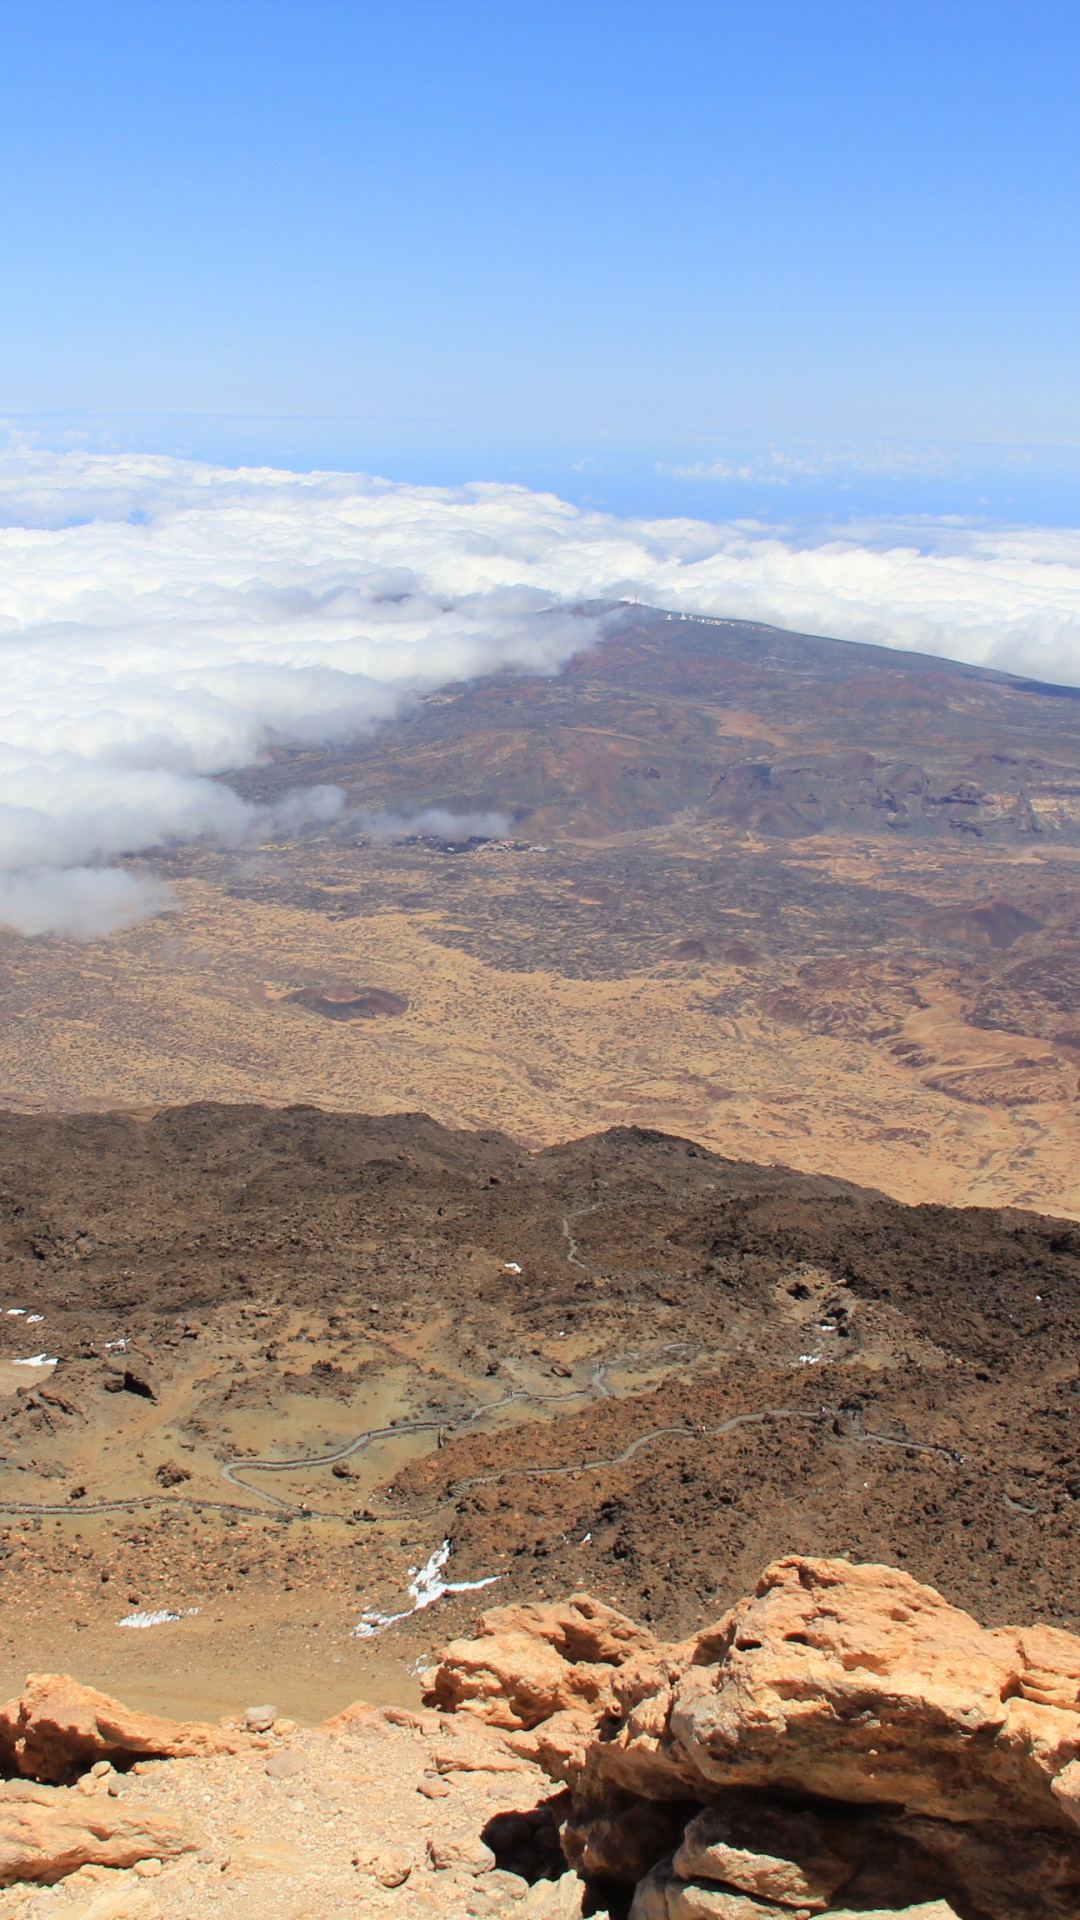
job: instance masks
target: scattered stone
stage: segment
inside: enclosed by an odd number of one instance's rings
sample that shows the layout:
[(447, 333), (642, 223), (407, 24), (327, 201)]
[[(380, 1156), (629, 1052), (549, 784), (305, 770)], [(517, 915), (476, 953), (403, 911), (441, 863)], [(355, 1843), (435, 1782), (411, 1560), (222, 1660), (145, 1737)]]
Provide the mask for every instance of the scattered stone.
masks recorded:
[(576, 1873), (568, 1872), (555, 1881), (541, 1880), (532, 1885), (517, 1911), (518, 1920), (580, 1920), (584, 1910), (584, 1898), (586, 1890)]
[(523, 1899), (529, 1894), (529, 1883), (525, 1878), (506, 1870), (497, 1867), (483, 1877), (484, 1890), (494, 1899), (501, 1901), (510, 1900), (518, 1901)]
[(380, 1885), (389, 1888), (400, 1886), (408, 1879), (413, 1867), (412, 1855), (403, 1848), (392, 1848), (383, 1851), (374, 1862), (372, 1870), (373, 1876)]
[(388, 1726), (381, 1709), (367, 1702), (358, 1700), (324, 1723), (324, 1731), (334, 1734), (369, 1735), (384, 1739), (389, 1737)]
[(430, 1838), (428, 1842), (428, 1856), (435, 1870), (463, 1869), (470, 1874), (479, 1875), (490, 1872), (496, 1866), (496, 1857), (492, 1849), (470, 1828), (464, 1828), (455, 1833)]
[(272, 1778), (282, 1779), (292, 1777), (303, 1772), (305, 1765), (300, 1754), (290, 1748), (282, 1748), (272, 1754), (267, 1761), (265, 1771)]
[(168, 1460), (161, 1463), (155, 1471), (154, 1477), (161, 1486), (167, 1489), (181, 1484), (191, 1479), (192, 1475), (191, 1471), (174, 1461)]
[(242, 1725), (247, 1731), (257, 1733), (267, 1733), (274, 1729), (277, 1716), (276, 1707), (270, 1703), (262, 1706), (254, 1706), (246, 1708), (242, 1717)]

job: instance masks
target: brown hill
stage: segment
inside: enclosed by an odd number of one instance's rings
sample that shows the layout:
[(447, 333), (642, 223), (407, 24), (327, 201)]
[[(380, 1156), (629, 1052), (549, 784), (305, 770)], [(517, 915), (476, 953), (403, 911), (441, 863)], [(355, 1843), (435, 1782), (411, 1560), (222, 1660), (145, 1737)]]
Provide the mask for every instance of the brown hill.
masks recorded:
[[(2, 1117), (3, 1571), (10, 1667), (86, 1665), (118, 1691), (147, 1686), (147, 1639), (117, 1621), (163, 1611), (180, 1617), (153, 1630), (154, 1705), (185, 1706), (286, 1687), (292, 1711), (330, 1710), (336, 1685), (400, 1698), (404, 1662), (423, 1652), (433, 1581), (497, 1580), (499, 1597), (528, 1600), (583, 1583), (668, 1632), (684, 1633), (736, 1596), (764, 1562), (787, 1550), (898, 1562), (990, 1619), (1080, 1620), (1074, 1545), (1080, 1253), (1075, 1225), (1027, 1213), (905, 1205), (835, 1179), (728, 1161), (684, 1140), (626, 1128), (530, 1154), (502, 1134), (449, 1132), (422, 1116), (369, 1117), (202, 1106), (154, 1116)], [(451, 1624), (472, 1602), (468, 1592), (439, 1601)]]

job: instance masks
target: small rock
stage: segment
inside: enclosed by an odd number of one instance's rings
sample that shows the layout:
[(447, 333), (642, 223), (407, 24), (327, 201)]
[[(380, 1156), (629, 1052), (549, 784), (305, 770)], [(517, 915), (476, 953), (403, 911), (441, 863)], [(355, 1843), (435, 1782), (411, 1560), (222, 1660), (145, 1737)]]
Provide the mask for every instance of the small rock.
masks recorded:
[(471, 1829), (466, 1828), (450, 1835), (432, 1836), (428, 1842), (428, 1853), (432, 1866), (437, 1870), (461, 1868), (474, 1875), (489, 1873), (496, 1865), (496, 1857), (491, 1848)]
[(449, 1796), (451, 1792), (449, 1785), (439, 1775), (426, 1777), (418, 1783), (417, 1791), (430, 1800)]
[(413, 1862), (412, 1857), (404, 1848), (391, 1848), (381, 1851), (373, 1865), (372, 1870), (373, 1876), (379, 1884), (387, 1888), (391, 1888), (404, 1884), (412, 1870)]
[(302, 1772), (304, 1764), (301, 1756), (290, 1748), (282, 1748), (271, 1755), (266, 1764), (265, 1772), (272, 1778), (289, 1778)]
[(163, 1872), (163, 1863), (160, 1858), (151, 1857), (135, 1862), (133, 1870), (140, 1878), (148, 1879), (157, 1877)]
[(515, 1920), (581, 1920), (585, 1885), (574, 1872), (567, 1872), (558, 1881), (540, 1880), (530, 1887), (516, 1913)]
[(529, 1883), (521, 1876), (503, 1869), (495, 1868), (492, 1872), (484, 1877), (484, 1889), (494, 1898), (517, 1901), (523, 1900), (529, 1893)]
[(163, 1488), (171, 1488), (191, 1479), (192, 1475), (190, 1470), (176, 1462), (171, 1460), (166, 1460), (157, 1467), (154, 1477)]
[(263, 1733), (271, 1731), (274, 1727), (277, 1715), (276, 1707), (270, 1704), (259, 1706), (253, 1706), (246, 1708), (242, 1717), (242, 1724), (245, 1729), (252, 1732)]

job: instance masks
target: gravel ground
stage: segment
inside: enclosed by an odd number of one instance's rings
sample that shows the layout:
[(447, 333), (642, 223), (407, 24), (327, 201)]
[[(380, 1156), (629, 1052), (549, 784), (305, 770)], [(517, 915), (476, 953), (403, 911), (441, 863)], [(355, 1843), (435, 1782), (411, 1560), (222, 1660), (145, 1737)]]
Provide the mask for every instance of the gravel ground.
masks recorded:
[[(474, 1732), (440, 1715), (366, 1709), (347, 1730), (287, 1730), (276, 1735), (273, 1750), (249, 1756), (139, 1762), (127, 1775), (102, 1779), (99, 1792), (118, 1788), (121, 1801), (191, 1818), (203, 1842), (198, 1851), (168, 1863), (143, 1862), (128, 1872), (90, 1866), (49, 1888), (18, 1885), (0, 1892), (0, 1915), (37, 1920), (225, 1920), (274, 1915), (274, 1920), (328, 1920), (344, 1915), (393, 1914), (399, 1920), (528, 1913), (536, 1902), (528, 1887), (539, 1866), (555, 1873), (552, 1820), (537, 1811), (551, 1796), (551, 1784), (539, 1771), (505, 1754), (489, 1739), (477, 1751)], [(514, 1858), (525, 1873), (505, 1870), (495, 1859)], [(486, 1830), (496, 1841), (497, 1856), (481, 1837)]]

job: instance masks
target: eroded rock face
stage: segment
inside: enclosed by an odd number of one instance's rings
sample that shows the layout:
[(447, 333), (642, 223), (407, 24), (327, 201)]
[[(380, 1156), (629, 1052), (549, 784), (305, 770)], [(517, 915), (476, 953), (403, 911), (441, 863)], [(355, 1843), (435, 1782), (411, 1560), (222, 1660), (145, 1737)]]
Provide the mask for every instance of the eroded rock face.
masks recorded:
[(21, 1880), (51, 1883), (88, 1864), (125, 1868), (145, 1859), (167, 1860), (198, 1847), (201, 1839), (187, 1822), (147, 1808), (134, 1813), (107, 1799), (91, 1798), (75, 1790), (22, 1780), (0, 1783), (0, 1886)]
[(646, 1659), (657, 1654), (659, 1645), (648, 1631), (590, 1595), (580, 1594), (567, 1601), (546, 1605), (526, 1604), (494, 1608), (479, 1617), (475, 1639), (454, 1641), (430, 1677), (429, 1701), (449, 1712), (463, 1707), (491, 1725), (506, 1729), (532, 1729), (565, 1710), (589, 1709), (590, 1718), (615, 1706), (614, 1673), (631, 1658)]
[(0, 1770), (44, 1782), (59, 1783), (72, 1780), (101, 1759), (124, 1766), (141, 1757), (198, 1757), (247, 1751), (273, 1744), (250, 1734), (204, 1724), (178, 1722), (138, 1712), (99, 1692), (60, 1674), (30, 1674), (21, 1695), (0, 1706)]
[[(769, 1566), (752, 1595), (692, 1641), (663, 1647), (621, 1619), (583, 1595), (561, 1608), (500, 1609), (483, 1616), (476, 1640), (453, 1643), (438, 1669), (432, 1695), (506, 1729), (507, 1743), (571, 1786), (573, 1805), (562, 1836), (570, 1863), (597, 1877), (641, 1883), (637, 1920), (748, 1920), (756, 1912), (839, 1913), (949, 1901), (964, 1920), (1075, 1920), (1080, 1904), (1080, 1638), (1048, 1627), (989, 1630), (899, 1569), (792, 1556)], [(563, 1620), (593, 1622), (579, 1668)]]

